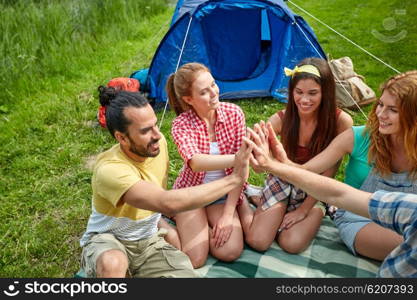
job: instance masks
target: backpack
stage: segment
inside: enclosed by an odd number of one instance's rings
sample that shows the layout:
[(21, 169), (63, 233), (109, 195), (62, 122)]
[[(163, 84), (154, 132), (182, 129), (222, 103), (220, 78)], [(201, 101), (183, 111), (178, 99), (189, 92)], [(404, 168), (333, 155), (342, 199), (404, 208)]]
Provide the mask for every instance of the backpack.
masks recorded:
[[(136, 71), (129, 76), (131, 78), (133, 78), (139, 81), (141, 87), (145, 87), (146, 86), (147, 76), (148, 78), (148, 73), (149, 69), (148, 68), (146, 69), (141, 69), (137, 71)], [(144, 91), (147, 89), (143, 88), (141, 89)]]
[(120, 90), (134, 92), (138, 92), (140, 88), (140, 84), (138, 80), (133, 78), (121, 77), (111, 79), (106, 86), (115, 88), (116, 90)]
[(364, 81), (364, 77), (354, 72), (352, 60), (348, 57), (341, 57), (343, 58), (329, 60), (329, 64), (336, 81), (336, 100), (338, 108), (344, 108), (352, 110), (359, 110), (357, 105), (362, 106), (372, 103), (376, 100), (376, 94)]

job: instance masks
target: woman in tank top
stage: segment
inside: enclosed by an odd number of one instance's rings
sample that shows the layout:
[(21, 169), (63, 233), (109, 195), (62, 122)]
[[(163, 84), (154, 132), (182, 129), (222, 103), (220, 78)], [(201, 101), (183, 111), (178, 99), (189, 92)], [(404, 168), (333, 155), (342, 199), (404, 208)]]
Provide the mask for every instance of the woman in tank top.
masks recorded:
[[(335, 91), (335, 83), (333, 75), (328, 64), (325, 60), (317, 58), (307, 58), (298, 64), (293, 71), (286, 68), (286, 74), (291, 77), (289, 82), (288, 101), (286, 109), (273, 115), (270, 119), (276, 134), (281, 136), (281, 140), (290, 158), (300, 164), (304, 163), (327, 147), (338, 134), (351, 127), (353, 122), (350, 116), (344, 112), (336, 108)], [(251, 210), (248, 203), (244, 202), (239, 208), (239, 212), (247, 243), (257, 250), (263, 251), (267, 249), (275, 239), (283, 250), (292, 253), (298, 253), (307, 248), (319, 229), (323, 217), (326, 211), (325, 206), (300, 190), (272, 175), (268, 175), (265, 187), (255, 212)], [(328, 176), (333, 176), (337, 169), (337, 161), (322, 173)]]

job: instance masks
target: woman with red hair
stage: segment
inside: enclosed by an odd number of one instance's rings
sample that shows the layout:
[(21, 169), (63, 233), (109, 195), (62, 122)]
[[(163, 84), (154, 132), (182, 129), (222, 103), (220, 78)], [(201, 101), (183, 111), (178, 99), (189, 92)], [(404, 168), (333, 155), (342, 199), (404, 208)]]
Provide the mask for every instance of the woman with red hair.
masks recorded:
[[(350, 157), (345, 172), (345, 183), (368, 192), (374, 192), (380, 190), (403, 192), (417, 194), (417, 71), (409, 71), (391, 77), (381, 86), (382, 94), (370, 113), (366, 126), (355, 126), (336, 137), (325, 150), (302, 166), (313, 172), (320, 173), (332, 166), (346, 154)], [(383, 227), (368, 219), (338, 208), (334, 220), (338, 228), (342, 239), (351, 251), (376, 260), (384, 260), (387, 255), (402, 242), (403, 238), (395, 232)], [(282, 159), (290, 163), (286, 157)]]

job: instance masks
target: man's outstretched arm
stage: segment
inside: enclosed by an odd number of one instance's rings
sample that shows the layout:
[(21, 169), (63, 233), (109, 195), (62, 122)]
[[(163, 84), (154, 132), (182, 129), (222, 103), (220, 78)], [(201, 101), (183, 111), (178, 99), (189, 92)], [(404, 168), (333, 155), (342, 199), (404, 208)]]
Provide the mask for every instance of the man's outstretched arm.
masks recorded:
[(209, 183), (191, 187), (173, 190), (166, 190), (152, 183), (144, 181), (139, 181), (134, 185), (122, 196), (121, 200), (132, 206), (143, 209), (160, 212), (170, 216), (183, 211), (202, 207), (218, 199), (235, 188), (241, 186), (247, 179), (249, 175), (249, 158), (252, 151), (252, 145), (242, 144), (241, 150), (235, 155), (234, 170), (232, 174), (221, 179)]
[(316, 199), (363, 216), (369, 218), (368, 209), (368, 204), (370, 199), (371, 193), (361, 191), (334, 179), (324, 176), (296, 167), (287, 165), (275, 161), (265, 170), (289, 182), (298, 187)]

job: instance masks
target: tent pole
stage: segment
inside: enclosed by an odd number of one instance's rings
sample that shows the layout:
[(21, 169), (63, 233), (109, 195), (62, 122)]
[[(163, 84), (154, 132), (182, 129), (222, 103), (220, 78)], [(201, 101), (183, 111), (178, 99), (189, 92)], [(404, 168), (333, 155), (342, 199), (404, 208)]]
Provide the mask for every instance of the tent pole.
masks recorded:
[[(185, 35), (181, 49), (180, 53), (175, 70), (175, 72), (178, 70), (179, 66), (181, 60), (185, 45), (188, 35), (190, 27), (193, 17), (191, 16), (189, 21)], [(164, 108), (160, 123), (159, 128), (162, 128), (162, 124), (164, 119), (167, 108), (168, 103), (168, 99), (166, 99), (165, 107)]]
[(329, 29), (337, 34), (358, 48), (370, 56), (383, 64), (391, 69), (397, 73), (402, 73), (396, 69), (376, 56), (371, 53), (345, 36), (334, 29), (306, 11), (290, 0), (287, 1), (289, 2), (302, 11), (311, 17), (318, 22), (325, 26)]

